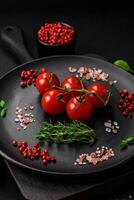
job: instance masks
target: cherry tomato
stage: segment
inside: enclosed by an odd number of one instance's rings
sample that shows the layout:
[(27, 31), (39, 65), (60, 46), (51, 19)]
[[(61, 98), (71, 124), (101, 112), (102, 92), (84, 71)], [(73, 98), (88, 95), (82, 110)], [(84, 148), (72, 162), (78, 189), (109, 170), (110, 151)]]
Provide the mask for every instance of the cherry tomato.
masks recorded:
[[(61, 84), (62, 89), (63, 88), (72, 89), (82, 89), (84, 86), (82, 82), (76, 77), (68, 77), (65, 79), (64, 80)], [(68, 98), (69, 99), (74, 96), (80, 95), (80, 92), (71, 92), (67, 94)]]
[(43, 73), (42, 73), (37, 77), (36, 82), (36, 87), (40, 94), (43, 95), (46, 90), (50, 88), (51, 88), (51, 84), (54, 85), (59, 86), (60, 84), (60, 82), (57, 76), (57, 75), (54, 74), (49, 72), (45, 72)]
[(66, 108), (67, 113), (68, 117), (72, 120), (77, 120), (82, 122), (87, 120), (92, 116), (93, 112), (93, 107), (90, 101), (85, 99), (85, 97), (81, 102), (81, 97), (79, 96), (75, 96), (77, 97), (72, 97), (68, 102)]
[(81, 89), (82, 87), (82, 85), (80, 81), (77, 77), (68, 77), (65, 79), (64, 80), (61, 84), (62, 89), (63, 88), (72, 89)]
[(106, 102), (108, 97), (109, 91), (109, 90), (105, 85), (98, 83), (94, 84), (93, 84), (87, 87), (87, 90), (91, 91), (97, 94), (97, 95), (101, 97), (102, 101), (98, 98), (92, 94), (89, 94), (86, 96), (91, 102), (95, 108), (101, 108), (105, 106), (103, 102)]
[(66, 99), (63, 97), (62, 99), (58, 99), (58, 96), (63, 94), (65, 93), (61, 90), (57, 89), (51, 89), (47, 91), (46, 91), (42, 97), (41, 102), (42, 107), (44, 111), (51, 115), (55, 115), (62, 114), (65, 112), (66, 106)]

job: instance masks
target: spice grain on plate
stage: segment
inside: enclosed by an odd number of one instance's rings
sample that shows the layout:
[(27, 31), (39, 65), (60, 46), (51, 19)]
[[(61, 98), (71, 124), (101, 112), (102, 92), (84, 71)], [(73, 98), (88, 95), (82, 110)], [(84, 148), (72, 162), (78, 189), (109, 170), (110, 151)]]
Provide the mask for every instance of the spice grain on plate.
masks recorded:
[(108, 147), (103, 146), (101, 147), (97, 147), (95, 152), (87, 153), (80, 154), (79, 156), (74, 163), (74, 165), (83, 165), (88, 164), (97, 165), (99, 163), (109, 159), (113, 157), (114, 157), (114, 150), (113, 152), (112, 148), (108, 148)]
[[(35, 86), (35, 82), (37, 77), (40, 73), (44, 73), (45, 72), (45, 68), (40, 68), (39, 70), (35, 69), (23, 70), (20, 75), (21, 79), (20, 86), (23, 88), (28, 87), (26, 86), (30, 85), (34, 84)], [(25, 108), (26, 110), (26, 107)]]
[(50, 162), (55, 162), (56, 160), (57, 159), (53, 156), (49, 154), (48, 149), (41, 150), (40, 146), (38, 145), (40, 144), (36, 144), (32, 147), (29, 147), (27, 142), (25, 141), (19, 141), (19, 142), (15, 140), (13, 140), (12, 143), (13, 146), (18, 147), (20, 154), (26, 159), (34, 160), (37, 159), (41, 158), (41, 159), (43, 163), (43, 164), (47, 165)]
[(117, 83), (117, 80), (112, 81), (110, 80), (109, 79), (110, 75), (109, 77), (109, 73), (105, 72), (101, 69), (97, 69), (96, 67), (91, 68), (84, 66), (81, 67), (77, 69), (76, 67), (70, 67), (68, 68), (70, 73), (76, 73), (76, 75), (74, 75), (78, 78), (79, 76), (80, 78), (85, 77), (86, 80), (97, 81), (105, 81), (109, 83), (111, 85), (115, 85), (113, 84)]
[(104, 121), (105, 131), (109, 133), (112, 132), (113, 134), (117, 134), (117, 133), (120, 128), (118, 124), (118, 122), (110, 120), (109, 120), (105, 122)]
[(120, 97), (121, 97), (118, 101), (118, 109), (122, 112), (123, 116), (128, 117), (131, 119), (132, 117), (133, 119), (134, 107), (134, 92), (130, 92), (126, 89), (123, 89), (119, 91)]
[(15, 121), (18, 125), (19, 122), (19, 127), (17, 127), (18, 132), (19, 131), (22, 130), (26, 130), (29, 124), (33, 122), (35, 122), (34, 115), (30, 112), (32, 111), (29, 111), (34, 109), (34, 106), (32, 105), (26, 105), (22, 108), (21, 108), (17, 106), (16, 109), (16, 113), (15, 111), (16, 115)]

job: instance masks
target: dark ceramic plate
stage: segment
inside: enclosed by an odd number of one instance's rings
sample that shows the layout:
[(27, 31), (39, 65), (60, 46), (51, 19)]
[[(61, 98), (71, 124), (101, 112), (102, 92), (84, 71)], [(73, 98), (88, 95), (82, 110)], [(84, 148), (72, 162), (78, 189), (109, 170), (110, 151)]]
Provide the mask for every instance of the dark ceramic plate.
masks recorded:
[[(105, 61), (98, 59), (82, 56), (56, 56), (36, 60), (25, 64), (11, 71), (3, 77), (0, 81), (1, 92), (0, 95), (0, 99), (4, 99), (8, 105), (8, 112), (5, 118), (0, 120), (0, 154), (5, 158), (12, 162), (24, 167), (34, 170), (51, 174), (70, 175), (75, 175), (94, 174), (105, 171), (109, 169), (112, 169), (124, 163), (134, 156), (134, 146), (131, 146), (124, 151), (122, 153), (119, 148), (119, 144), (121, 140), (129, 135), (133, 134), (134, 124), (132, 119), (125, 119), (117, 108), (117, 101), (119, 98), (118, 90), (121, 88), (126, 88), (131, 91), (133, 90), (134, 78), (130, 75), (122, 70), (117, 68), (113, 65)], [(118, 80), (118, 82), (115, 86), (111, 86), (110, 89), (112, 93), (110, 101), (108, 106), (104, 109), (100, 110), (94, 114), (93, 118), (89, 121), (89, 125), (96, 129), (97, 141), (92, 147), (87, 144), (72, 145), (60, 144), (62, 145), (44, 143), (43, 145), (49, 148), (49, 152), (58, 158), (56, 163), (51, 163), (47, 166), (44, 166), (41, 161), (31, 161), (23, 158), (15, 147), (12, 146), (12, 139), (21, 140), (27, 140), (30, 145), (32, 145), (36, 142), (39, 142), (35, 138), (35, 133), (39, 128), (42, 122), (49, 119), (48, 115), (44, 114), (40, 106), (40, 99), (39, 95), (34, 86), (30, 86), (24, 89), (19, 86), (20, 78), (20, 72), (25, 69), (35, 68), (39, 68), (45, 65), (45, 68), (57, 74), (61, 80), (70, 75), (68, 71), (68, 66), (78, 66), (76, 67), (85, 66), (91, 67), (95, 66), (102, 69), (110, 74), (110, 80)], [(76, 158), (80, 153), (87, 152), (91, 152), (95, 150), (97, 146), (103, 146), (101, 145), (107, 146), (113, 149), (115, 153), (115, 157), (107, 161), (101, 163), (96, 166), (89, 165), (79, 166), (75, 166), (74, 162)], [(27, 130), (18, 132), (16, 129), (16, 125), (14, 121), (15, 117), (15, 110), (16, 106), (22, 106), (29, 103), (31, 103), (35, 106), (34, 113), (36, 119), (36, 123), (31, 124)], [(113, 135), (110, 133), (105, 133), (104, 126), (104, 122), (109, 119), (114, 120), (118, 122), (121, 128), (117, 135)], [(56, 119), (59, 120), (66, 120), (66, 116), (62, 116)]]

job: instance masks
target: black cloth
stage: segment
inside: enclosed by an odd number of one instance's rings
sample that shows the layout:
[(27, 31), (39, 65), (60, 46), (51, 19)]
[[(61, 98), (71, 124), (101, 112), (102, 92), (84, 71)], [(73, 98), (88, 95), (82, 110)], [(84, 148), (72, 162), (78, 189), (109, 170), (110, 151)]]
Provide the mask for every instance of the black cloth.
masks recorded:
[[(45, 7), (45, 5), (41, 6), (41, 10), (38, 5), (36, 10), (35, 7), (33, 9), (29, 5), (28, 9), (22, 9), (22, 2), (20, 3), (20, 7), (18, 7), (14, 10), (14, 4), (10, 6), (5, 0), (5, 5), (4, 9), (0, 8), (0, 28), (5, 25), (9, 24), (18, 25), (22, 27), (25, 33), (29, 50), (33, 49), (32, 50), (33, 57), (37, 58), (36, 44), (35, 37), (37, 28), (45, 21), (63, 21), (73, 25), (77, 31), (77, 47), (76, 49), (78, 54), (93, 53), (101, 55), (105, 57), (112, 62), (117, 58), (123, 58), (129, 61), (130, 65), (134, 63), (133, 49), (134, 37), (134, 29), (133, 25), (134, 19), (134, 13), (132, 9), (124, 10), (113, 9), (108, 10), (103, 8), (103, 5), (99, 8), (90, 9), (86, 8), (84, 11), (83, 6), (77, 10), (71, 9), (67, 6), (67, 10), (61, 7), (54, 9), (54, 7), (49, 5)], [(0, 192), (0, 199), (5, 200), (19, 199), (19, 200), (23, 199), (15, 184), (7, 170), (6, 166), (2, 165), (1, 173)], [(132, 174), (131, 179), (127, 179), (125, 182), (125, 186), (126, 190), (122, 191), (118, 194), (119, 190), (114, 190), (113, 194), (110, 193), (112, 190), (112, 185), (110, 185), (109, 191), (109, 197), (105, 195), (102, 199), (127, 199), (134, 195), (134, 190), (132, 182), (134, 177)], [(13, 67), (17, 66), (17, 62), (8, 54), (3, 53), (2, 48), (0, 44), (0, 76), (6, 72)], [(123, 179), (119, 183), (117, 189), (122, 185)], [(90, 198), (90, 194), (85, 194), (86, 198)], [(8, 10), (6, 9), (8, 6)], [(117, 192), (115, 195), (115, 191)], [(95, 191), (94, 194), (95, 197)]]
[(80, 200), (83, 198), (84, 200), (95, 199), (97, 200), (98, 197), (107, 199), (107, 195), (111, 194), (111, 189), (115, 192), (122, 188), (126, 189), (129, 185), (133, 183), (134, 173), (134, 172), (130, 166), (128, 170), (117, 172), (113, 174), (103, 176), (94, 178), (88, 177), (83, 179), (71, 178), (67, 178), (51, 177), (47, 176), (44, 174), (37, 173), (19, 168), (12, 164), (7, 162), (7, 164), (11, 173), (15, 180), (21, 192), (26, 199), (33, 200), (43, 200), (41, 199), (50, 200), (57, 200), (61, 199), (70, 200)]

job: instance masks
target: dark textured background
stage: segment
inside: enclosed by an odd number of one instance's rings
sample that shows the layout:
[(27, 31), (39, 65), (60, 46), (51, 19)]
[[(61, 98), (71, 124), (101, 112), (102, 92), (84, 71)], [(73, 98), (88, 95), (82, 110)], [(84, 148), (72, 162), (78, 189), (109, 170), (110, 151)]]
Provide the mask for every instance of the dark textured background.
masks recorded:
[[(99, 2), (85, 1), (78, 2), (74, 4), (70, 1), (52, 1), (52, 0), (48, 2), (44, 1), (33, 1), (33, 2), (24, 0), (22, 1), (15, 1), (5, 0), (0, 7), (0, 29), (7, 24), (18, 25), (22, 27), (24, 31), (27, 40), (27, 44), (29, 49), (32, 53), (33, 57), (38, 57), (36, 49), (35, 37), (37, 28), (45, 21), (63, 21), (68, 23), (72, 25), (76, 28), (78, 34), (77, 43), (77, 49), (76, 47), (77, 54), (92, 53), (99, 54), (105, 57), (112, 62), (118, 58), (125, 58), (132, 66), (134, 62), (134, 10), (130, 3), (125, 4), (117, 2), (112, 1), (105, 3), (103, 1)], [(23, 199), (20, 194), (5, 165), (2, 164), (3, 168), (1, 169), (0, 178), (0, 200), (9, 200), (15, 199), (19, 200)], [(117, 188), (112, 191), (112, 187), (110, 194), (106, 196), (104, 195), (103, 199), (116, 200), (120, 200), (133, 199), (134, 195), (134, 186), (129, 180), (126, 184), (126, 189)], [(0, 42), (0, 75), (6, 72), (13, 67), (17, 65), (17, 62), (9, 55), (4, 53)]]

